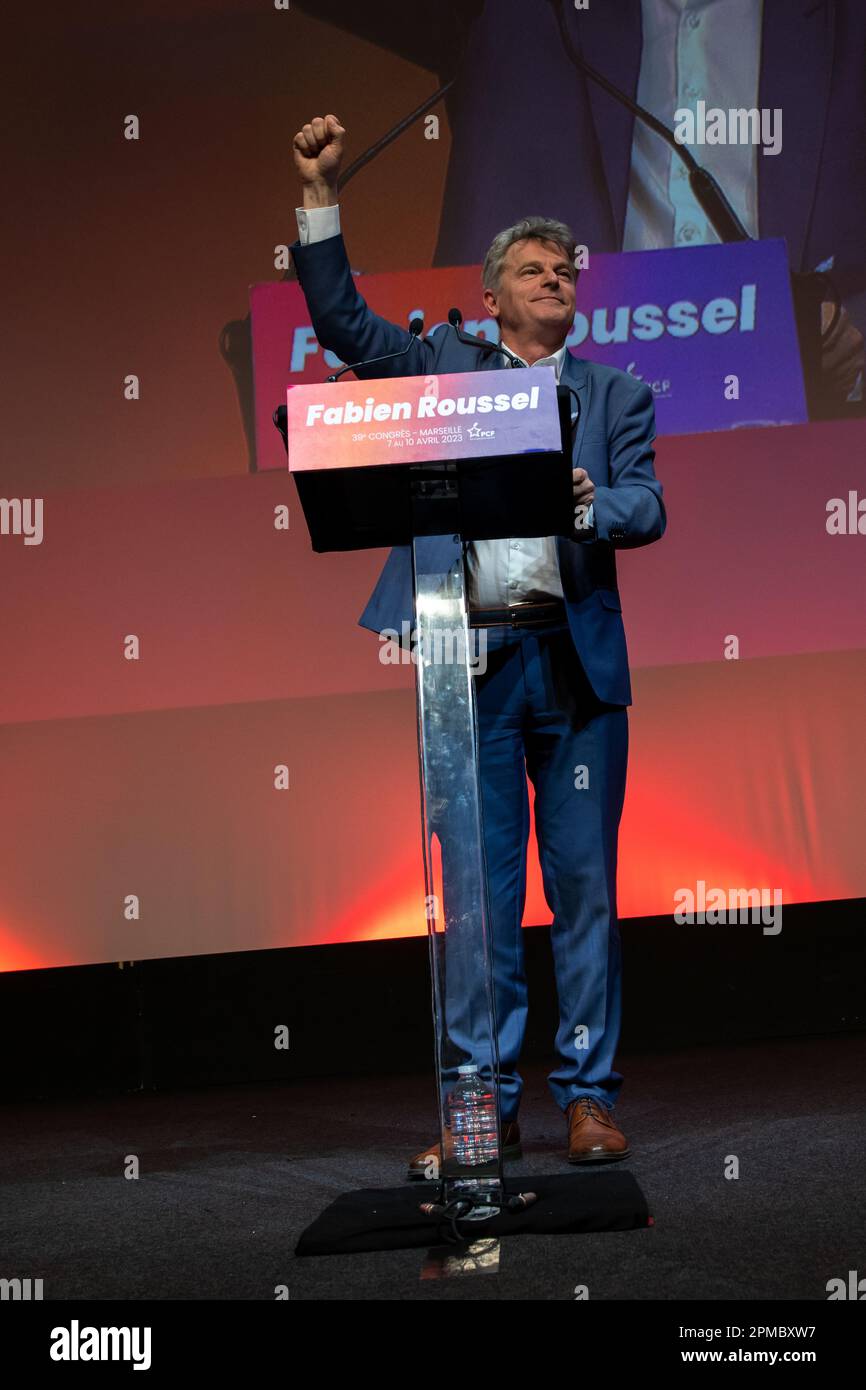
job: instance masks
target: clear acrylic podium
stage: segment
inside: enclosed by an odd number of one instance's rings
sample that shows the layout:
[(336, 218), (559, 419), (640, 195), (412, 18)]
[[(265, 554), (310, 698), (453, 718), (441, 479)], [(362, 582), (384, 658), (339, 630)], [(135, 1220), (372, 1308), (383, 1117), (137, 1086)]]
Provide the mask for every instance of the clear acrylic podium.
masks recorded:
[[(571, 407), (567, 387), (557, 389), (560, 442), (559, 449), (463, 460), (427, 458), (424, 463), (350, 464), (342, 454), (334, 465), (293, 473), (314, 551), (406, 546), (411, 569), (422, 832), (440, 1142), (439, 1157), (431, 1154), (426, 1176), (439, 1184), (438, 1202), (448, 1205), (459, 1200), (462, 1220), (482, 1220), (501, 1209), (503, 1189), (499, 1093), (499, 1064), (479, 766), (474, 674), (480, 630), (469, 627), (465, 589), (464, 542), (513, 536), (572, 536)], [(463, 1136), (454, 1099), (462, 1067), (475, 1067), (484, 1097), (479, 1113), (488, 1117), (483, 1135)], [(274, 411), (274, 421), (286, 440), (286, 407)]]
[[(426, 907), (431, 973), (436, 1076), (441, 1135), (440, 1163), (430, 1165), (430, 1175), (442, 1179), (444, 1201), (463, 1196), (472, 1203), (466, 1219), (483, 1219), (501, 1206), (502, 1186), (498, 1088), (499, 1068), (491, 951), (491, 938), (477, 753), (477, 727), (473, 666), (477, 654), (470, 640), (465, 597), (462, 543), (459, 534), (446, 538), (415, 537), (412, 547), (416, 645), (416, 687)], [(488, 1100), (494, 1126), (486, 1125), (469, 1163), (455, 1132), (452, 1100), (460, 1066), (474, 1064)], [(450, 636), (450, 654), (444, 647)]]

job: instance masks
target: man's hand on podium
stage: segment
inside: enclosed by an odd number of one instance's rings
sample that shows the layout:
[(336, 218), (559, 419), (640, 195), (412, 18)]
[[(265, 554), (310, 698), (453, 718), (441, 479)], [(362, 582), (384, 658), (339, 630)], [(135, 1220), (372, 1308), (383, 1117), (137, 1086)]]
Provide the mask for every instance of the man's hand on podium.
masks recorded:
[(573, 479), (574, 520), (575, 531), (588, 530), (590, 508), (593, 502), (595, 491), (594, 484), (584, 468), (572, 469)]
[(293, 142), (294, 163), (302, 184), (304, 207), (330, 206), (337, 203), (338, 178), (343, 156), (346, 132), (335, 115), (329, 114), (324, 117), (315, 117), (296, 133)]
[(595, 490), (594, 484), (584, 468), (573, 469), (573, 496), (575, 505), (583, 504), (588, 509), (594, 498)]

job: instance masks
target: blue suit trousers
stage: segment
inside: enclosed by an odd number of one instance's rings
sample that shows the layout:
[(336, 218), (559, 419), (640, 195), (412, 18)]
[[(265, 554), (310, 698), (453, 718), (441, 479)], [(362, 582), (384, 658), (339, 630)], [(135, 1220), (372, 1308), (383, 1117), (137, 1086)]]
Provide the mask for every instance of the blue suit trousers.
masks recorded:
[[(616, 908), (617, 833), (624, 799), (628, 737), (627, 707), (600, 702), (586, 677), (567, 624), (542, 629), (487, 628), (487, 669), (475, 675), (483, 825), (491, 922), (494, 993), (500, 1065), (500, 1112), (503, 1123), (517, 1118), (523, 1083), (518, 1070), (528, 1011), (521, 922), (525, 899), (529, 819), (528, 778), (533, 787), (536, 830), (545, 896), (553, 917), (551, 939), (559, 1007), (555, 1065), (547, 1081), (562, 1111), (579, 1095), (590, 1095), (613, 1108), (623, 1082), (613, 1065), (621, 1025), (621, 950)], [(454, 1041), (459, 1043), (459, 1022), (456, 1016), (448, 1024)]]

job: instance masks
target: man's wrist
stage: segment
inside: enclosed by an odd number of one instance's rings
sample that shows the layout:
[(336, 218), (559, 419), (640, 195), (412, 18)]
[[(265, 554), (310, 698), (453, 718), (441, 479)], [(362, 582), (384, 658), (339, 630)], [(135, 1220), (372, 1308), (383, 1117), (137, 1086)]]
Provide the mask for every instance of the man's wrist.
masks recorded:
[(338, 201), (338, 193), (336, 184), (329, 184), (325, 182), (304, 183), (302, 191), (302, 207), (307, 208), (316, 208), (336, 205)]

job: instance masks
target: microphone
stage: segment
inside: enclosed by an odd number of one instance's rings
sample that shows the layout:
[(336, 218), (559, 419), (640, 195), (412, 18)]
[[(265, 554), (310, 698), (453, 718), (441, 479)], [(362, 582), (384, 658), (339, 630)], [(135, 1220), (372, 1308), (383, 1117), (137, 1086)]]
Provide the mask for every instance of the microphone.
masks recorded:
[(533, 1192), (526, 1192), (517, 1194), (508, 1198), (506, 1205), (509, 1211), (514, 1212), (526, 1209), (538, 1200), (537, 1194)]
[(409, 352), (413, 344), (420, 336), (423, 330), (423, 319), (415, 316), (409, 323), (409, 341), (403, 349), (371, 359), (367, 359), (354, 363), (345, 365), (338, 371), (328, 376), (326, 382), (331, 383), (336, 382), (345, 372), (366, 366), (373, 365), (400, 357)]
[[(504, 347), (465, 333), (461, 331), (462, 313), (458, 308), (452, 307), (448, 314), (448, 321), (461, 342), (487, 350), (501, 353), (511, 361), (513, 367), (524, 367), (527, 365), (508, 349)], [(575, 389), (567, 383), (559, 381), (557, 391), (568, 391), (576, 406), (576, 410), (572, 420), (572, 427), (579, 418), (581, 406), (580, 399)]]
[(448, 311), (448, 322), (455, 332), (460, 342), (486, 350), (501, 353), (510, 361), (513, 367), (524, 367), (525, 363), (509, 350), (502, 346), (463, 332), (460, 326), (464, 317), (459, 308), (453, 307)]

